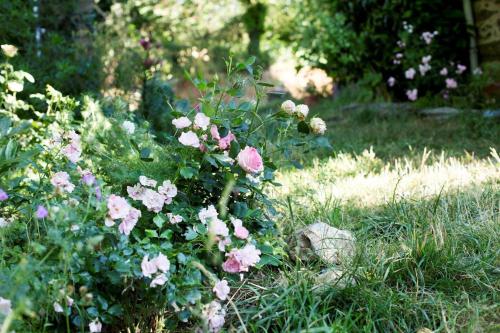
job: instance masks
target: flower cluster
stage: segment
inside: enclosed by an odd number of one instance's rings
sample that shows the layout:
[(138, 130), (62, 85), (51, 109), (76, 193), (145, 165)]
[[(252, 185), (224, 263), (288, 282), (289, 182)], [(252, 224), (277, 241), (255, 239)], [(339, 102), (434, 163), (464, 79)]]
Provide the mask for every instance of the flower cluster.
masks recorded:
[[(295, 105), (293, 101), (289, 100), (285, 100), (281, 105), (281, 110), (291, 116), (296, 116), (299, 120), (303, 121), (308, 116), (309, 112), (309, 107), (304, 104)], [(323, 135), (326, 131), (327, 127), (325, 122), (321, 118), (315, 117), (310, 120), (310, 125), (311, 129), (314, 134)]]
[(170, 268), (170, 262), (166, 256), (161, 253), (153, 259), (149, 260), (147, 254), (143, 259), (141, 263), (141, 268), (143, 276), (151, 279), (156, 272), (160, 272), (151, 280), (150, 287), (155, 288), (153, 287), (164, 285), (167, 280), (167, 276), (166, 274)]
[(136, 185), (127, 187), (127, 192), (130, 198), (134, 200), (141, 201), (148, 210), (156, 213), (161, 212), (165, 204), (169, 205), (177, 194), (177, 188), (170, 180), (166, 180), (158, 187), (156, 192), (153, 188), (157, 187), (157, 181), (144, 176), (140, 176), (139, 181)]
[(125, 198), (113, 194), (109, 196), (107, 201), (108, 215), (105, 220), (105, 225), (109, 227), (115, 226), (115, 220), (122, 220), (118, 227), (119, 231), (128, 236), (135, 226), (141, 216), (141, 211), (133, 207), (127, 202)]
[[(449, 62), (449, 66), (456, 68), (454, 70), (447, 67), (443, 67), (439, 66), (439, 59), (433, 59), (431, 47), (434, 47), (433, 43), (439, 34), (438, 31), (425, 31), (419, 36), (421, 41), (423, 41), (423, 45), (416, 50), (407, 47), (407, 42), (400, 40), (397, 43), (397, 51), (394, 56), (393, 61), (393, 65), (403, 65), (406, 69), (402, 70), (398, 69), (399, 72), (403, 74), (399, 82), (394, 75), (387, 78), (387, 86), (391, 88), (398, 88), (404, 91), (408, 100), (413, 101), (417, 101), (419, 94), (419, 89), (425, 84), (435, 87), (435, 82), (443, 82), (442, 87), (442, 94), (445, 99), (449, 96), (450, 90), (458, 89), (458, 77), (465, 73), (467, 67), (459, 63), (455, 65), (453, 62)], [(406, 22), (403, 22), (403, 30), (402, 39), (409, 39), (413, 31), (413, 27)], [(433, 67), (441, 68), (438, 74), (445, 77), (444, 82), (439, 79), (437, 75), (433, 70)], [(420, 59), (419, 63), (414, 62), (415, 57)], [(452, 71), (457, 77), (452, 77)], [(420, 54), (419, 57), (412, 53)]]

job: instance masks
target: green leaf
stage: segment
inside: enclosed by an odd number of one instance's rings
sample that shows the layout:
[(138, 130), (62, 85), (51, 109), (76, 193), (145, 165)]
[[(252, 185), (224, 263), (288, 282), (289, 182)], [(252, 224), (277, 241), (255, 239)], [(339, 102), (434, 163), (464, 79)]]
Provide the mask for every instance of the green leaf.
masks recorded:
[(159, 214), (157, 215), (153, 218), (153, 221), (155, 224), (156, 225), (161, 229), (166, 220), (165, 219), (162, 215)]
[(165, 231), (161, 233), (160, 238), (167, 239), (171, 239), (173, 234), (173, 231), (169, 229), (170, 230), (165, 230)]
[(194, 240), (197, 236), (198, 235), (196, 231), (191, 227), (190, 226), (184, 234), (186, 240), (191, 241), (189, 240)]
[(267, 265), (274, 266), (279, 266), (281, 265), (281, 261), (277, 258), (279, 257), (268, 255), (264, 255), (264, 257), (263, 255), (258, 263), (257, 262), (256, 268), (262, 268), (262, 267)]
[(120, 316), (123, 314), (123, 309), (121, 305), (119, 304), (114, 304), (107, 310), (108, 314), (119, 317)]
[(191, 179), (195, 174), (196, 170), (190, 167), (184, 167), (180, 169), (180, 173), (183, 178), (187, 179)]
[(146, 235), (150, 238), (158, 238), (158, 234), (156, 230), (146, 229), (145, 231)]

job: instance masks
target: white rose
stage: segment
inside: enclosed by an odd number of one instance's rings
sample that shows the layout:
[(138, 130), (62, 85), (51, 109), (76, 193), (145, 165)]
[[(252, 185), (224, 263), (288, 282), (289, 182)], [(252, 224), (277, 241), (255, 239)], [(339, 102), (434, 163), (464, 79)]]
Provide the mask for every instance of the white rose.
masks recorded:
[(172, 120), (172, 124), (178, 129), (182, 129), (190, 126), (191, 125), (191, 121), (186, 117), (182, 117)]
[(322, 135), (325, 133), (326, 129), (327, 128), (325, 123), (322, 119), (315, 117), (316, 118), (312, 118), (310, 122), (310, 125), (314, 134), (318, 134)]
[(8, 44), (5, 44), (1, 45), (1, 48), (6, 57), (12, 57), (16, 56), (17, 52), (18, 52), (18, 48), (12, 45)]
[(194, 120), (194, 124), (198, 127), (204, 130), (206, 130), (208, 127), (210, 123), (210, 118), (203, 113), (199, 112), (201, 113), (197, 113)]
[(190, 146), (196, 148), (198, 148), (200, 146), (200, 142), (198, 137), (195, 132), (189, 131), (187, 132), (183, 132), (179, 138), (180, 139), (178, 139), (180, 143), (186, 146)]
[(308, 106), (304, 104), (300, 104), (295, 107), (294, 111), (297, 116), (300, 120), (304, 120), (307, 116), (309, 112), (309, 108)]
[(295, 108), (295, 104), (294, 102), (290, 100), (285, 100), (281, 105), (281, 110), (282, 110), (286, 113), (293, 116)]

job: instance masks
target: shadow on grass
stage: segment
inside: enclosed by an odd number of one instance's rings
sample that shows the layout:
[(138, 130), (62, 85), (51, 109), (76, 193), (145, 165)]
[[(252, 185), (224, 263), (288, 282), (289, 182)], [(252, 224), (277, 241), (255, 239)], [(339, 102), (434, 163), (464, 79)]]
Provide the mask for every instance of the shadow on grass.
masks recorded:
[(338, 104), (329, 100), (325, 100), (313, 107), (310, 112), (311, 116), (318, 115), (325, 119), (329, 119), (327, 134), (334, 148), (332, 152), (322, 151), (323, 157), (340, 152), (359, 154), (364, 150), (372, 147), (376, 154), (385, 161), (388, 161), (421, 152), (425, 148), (436, 152), (445, 151), (451, 156), (457, 157), (463, 156), (467, 153), (482, 157), (487, 156), (491, 147), (498, 150), (500, 146), (500, 121), (496, 119), (486, 119), (479, 115), (471, 113), (467, 113), (450, 119), (442, 120), (418, 116), (408, 111), (403, 111), (399, 114), (384, 115), (379, 112), (368, 109), (359, 111), (340, 111)]
[(314, 278), (324, 266), (310, 262), (294, 263), (287, 260), (281, 272), (271, 271), (262, 272), (260, 278), (244, 285), (237, 295), (236, 301), (247, 330), (253, 332), (271, 331), (276, 332), (415, 332), (423, 328), (445, 332), (496, 332), (500, 328), (499, 303), (500, 272), (498, 271), (500, 246), (498, 241), (500, 234), (498, 182), (494, 182), (424, 199), (392, 201), (376, 206), (359, 208), (334, 202), (311, 205), (295, 212), (295, 221), (289, 215), (284, 220), (284, 232), (289, 234), (304, 224), (312, 223), (318, 218), (337, 227), (354, 231), (358, 245), (357, 257), (344, 269), (356, 280), (355, 284), (343, 289), (333, 284), (323, 293), (314, 292)]

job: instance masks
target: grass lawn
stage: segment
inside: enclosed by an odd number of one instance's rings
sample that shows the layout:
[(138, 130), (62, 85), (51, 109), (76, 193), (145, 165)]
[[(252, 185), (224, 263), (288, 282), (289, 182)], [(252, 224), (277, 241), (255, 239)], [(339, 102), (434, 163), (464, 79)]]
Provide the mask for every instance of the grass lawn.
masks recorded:
[(340, 113), (332, 102), (322, 102), (310, 112), (330, 119), (328, 134), (334, 147), (333, 152), (323, 152), (321, 160), (306, 160), (304, 169), (282, 171), (278, 178), (283, 186), (273, 189), (273, 197), (281, 203), (280, 227), (286, 237), (311, 222), (322, 221), (338, 228), (351, 230), (357, 239), (357, 255), (351, 262), (343, 267), (346, 278), (355, 281), (345, 288), (334, 282), (316, 289), (315, 277), (327, 267), (323, 263), (286, 260), (281, 270), (270, 270), (243, 280), (233, 299), (237, 311), (232, 308), (232, 326), (240, 332), (298, 332), (500, 332), (500, 160), (495, 151), (500, 151), (500, 126), (497, 122), (470, 115), (444, 121), (420, 118), (410, 115), (382, 117), (368, 110), (354, 113)]

